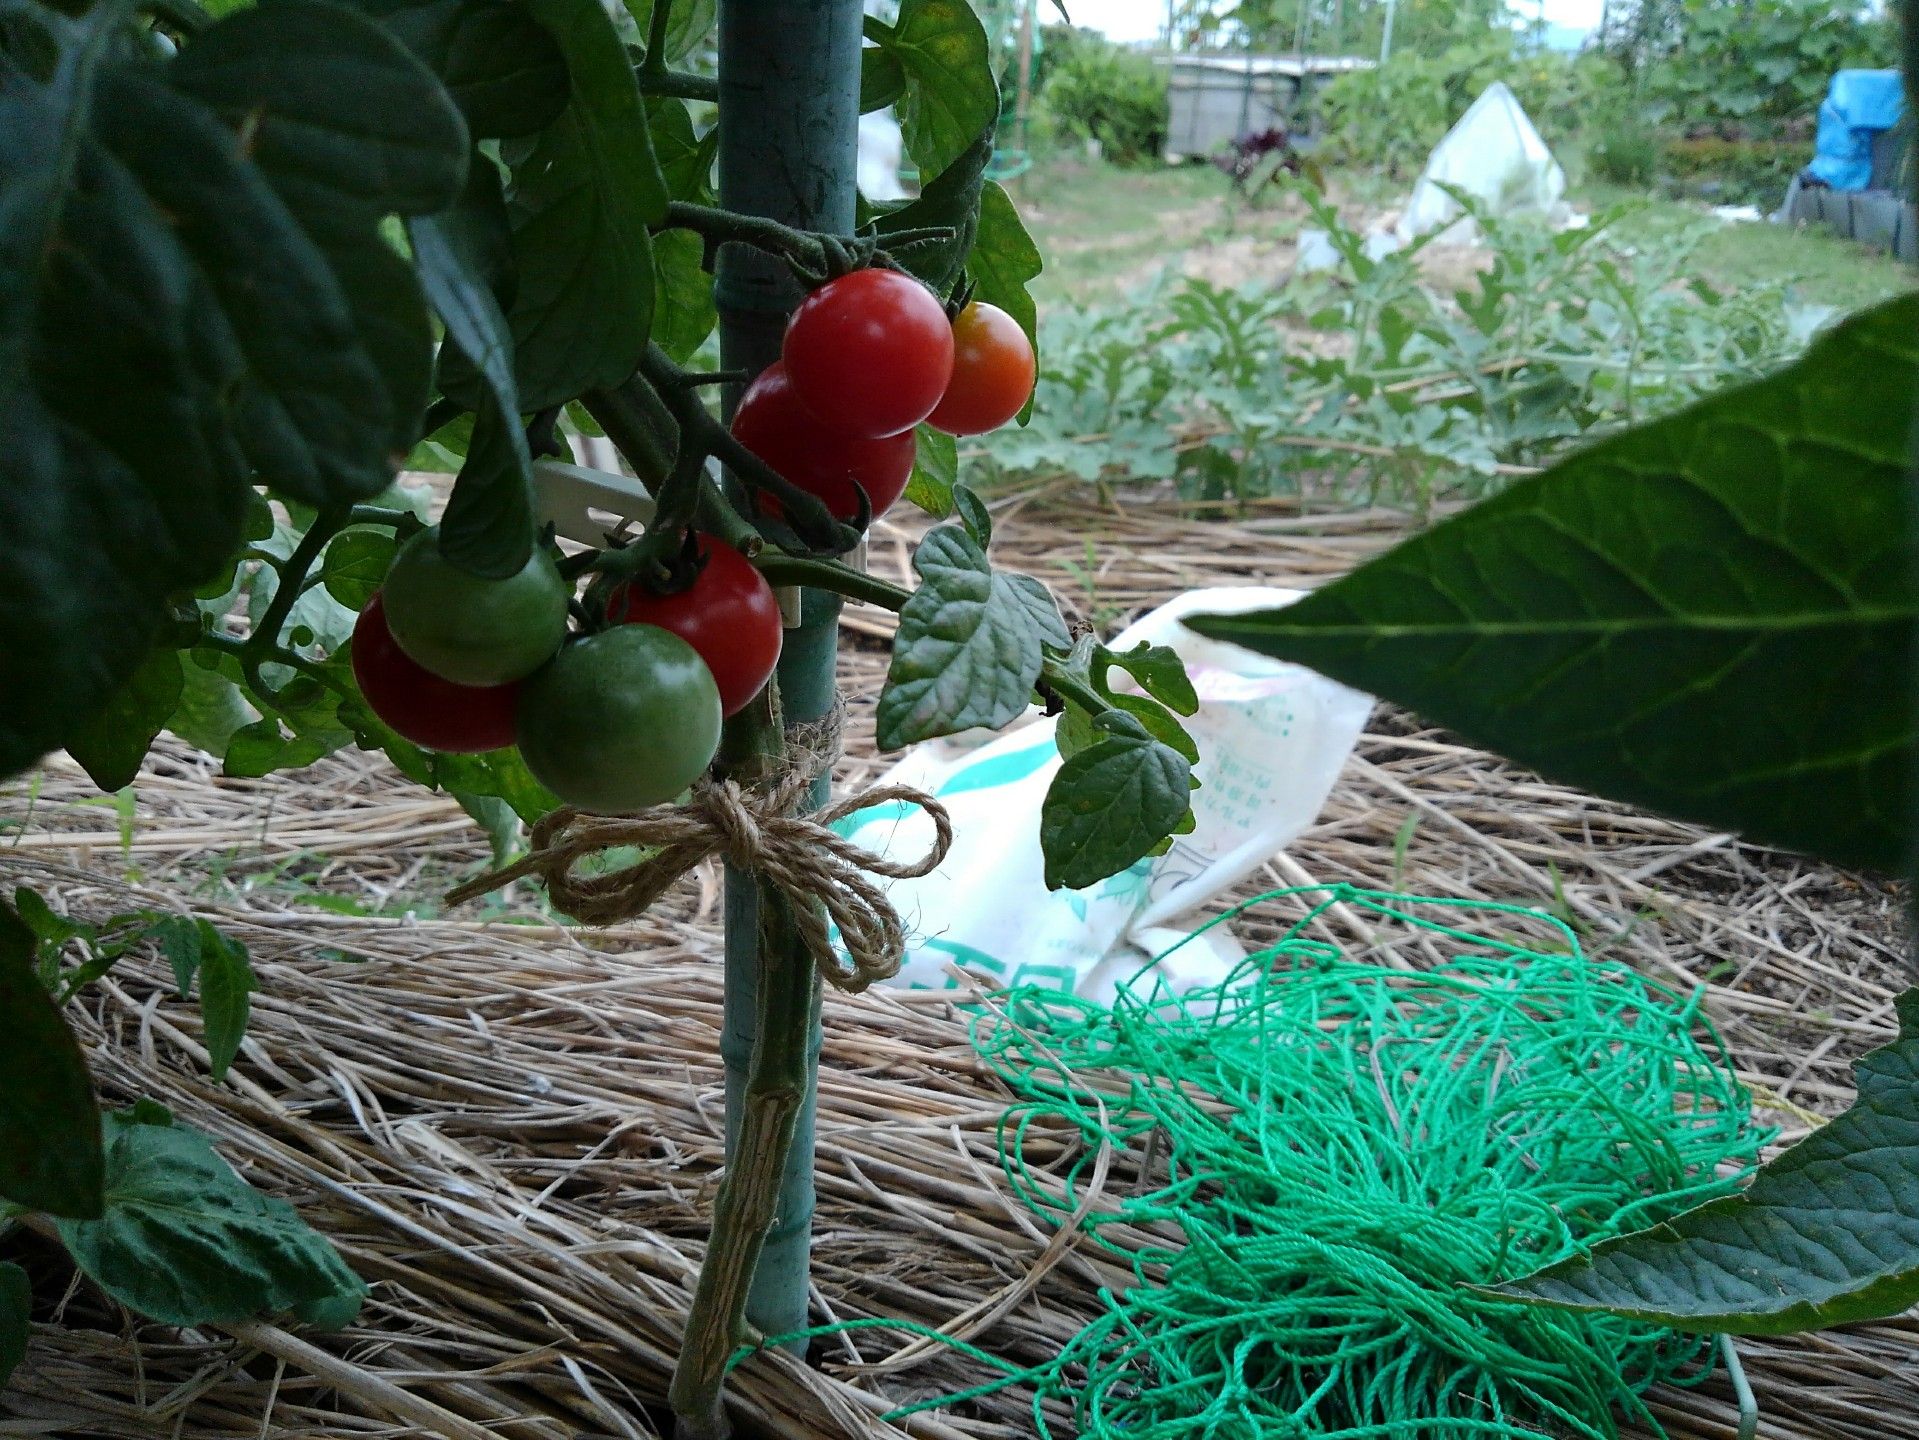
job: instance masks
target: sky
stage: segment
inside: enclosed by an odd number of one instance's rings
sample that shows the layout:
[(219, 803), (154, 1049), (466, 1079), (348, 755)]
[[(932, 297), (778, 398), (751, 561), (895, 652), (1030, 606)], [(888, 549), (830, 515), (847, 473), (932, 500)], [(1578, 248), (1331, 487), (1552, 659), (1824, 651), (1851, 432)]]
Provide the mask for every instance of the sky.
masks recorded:
[[(1151, 40), (1163, 34), (1166, 11), (1164, 0), (1068, 0), (1068, 8), (1076, 24), (1103, 31), (1113, 40), (1123, 42)], [(1603, 0), (1543, 0), (1546, 22), (1584, 30), (1597, 25)], [(1511, 0), (1513, 10), (1524, 19), (1531, 19), (1538, 0)]]

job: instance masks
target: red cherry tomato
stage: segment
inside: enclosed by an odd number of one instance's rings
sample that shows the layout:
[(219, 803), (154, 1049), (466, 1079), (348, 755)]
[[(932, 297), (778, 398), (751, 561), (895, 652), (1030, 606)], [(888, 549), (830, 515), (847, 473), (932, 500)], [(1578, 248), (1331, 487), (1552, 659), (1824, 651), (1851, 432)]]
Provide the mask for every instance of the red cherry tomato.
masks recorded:
[(955, 436), (979, 435), (996, 429), (1016, 416), (1032, 392), (1036, 376), (1036, 358), (1031, 344), (1016, 320), (1001, 308), (974, 301), (966, 305), (952, 323), (956, 350), (951, 381), (926, 423)]
[(758, 695), (772, 675), (782, 647), (783, 623), (773, 588), (740, 552), (713, 537), (699, 533), (698, 544), (705, 563), (691, 587), (671, 594), (653, 594), (629, 583), (618, 587), (608, 599), (608, 619), (616, 623), (641, 622), (672, 632), (692, 646), (713, 673), (725, 716), (736, 714)]
[(479, 753), (515, 744), (515, 712), (521, 686), (516, 682), (496, 686), (469, 686), (442, 679), (410, 659), (393, 639), (385, 617), (382, 594), (376, 593), (364, 608), (355, 625), (350, 648), (351, 669), (362, 694), (378, 718), (404, 738), (416, 744), (446, 753)]
[(785, 332), (782, 357), (798, 395), (826, 426), (852, 436), (872, 438), (900, 434), (925, 419), (939, 402), (953, 370), (953, 330), (938, 299), (916, 280), (894, 271), (867, 268), (844, 275), (811, 292), (794, 313)]
[[(732, 420), (731, 431), (740, 442), (792, 484), (820, 498), (837, 518), (850, 521), (859, 513), (855, 483), (866, 492), (875, 518), (895, 503), (904, 490), (913, 469), (917, 444), (911, 431), (878, 439), (852, 438), (828, 429), (803, 403), (781, 361), (766, 368), (744, 392)], [(771, 497), (762, 496), (762, 506), (773, 514), (780, 513)]]

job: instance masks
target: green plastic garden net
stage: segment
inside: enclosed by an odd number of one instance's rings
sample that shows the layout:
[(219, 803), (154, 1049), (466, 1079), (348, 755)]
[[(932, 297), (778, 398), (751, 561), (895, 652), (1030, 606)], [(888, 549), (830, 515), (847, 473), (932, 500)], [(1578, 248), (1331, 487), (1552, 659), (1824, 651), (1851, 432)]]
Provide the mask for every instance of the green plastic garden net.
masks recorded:
[[(1109, 1008), (1036, 987), (1012, 991), (975, 1017), (974, 1044), (1015, 1095), (999, 1128), (1004, 1170), (1017, 1196), (1049, 1225), (1072, 1223), (1131, 1267), (1136, 1284), (1100, 1295), (1106, 1310), (1050, 1365), (1016, 1370), (963, 1346), (1003, 1372), (979, 1388), (912, 1407), (921, 1410), (1017, 1385), (1032, 1386), (1039, 1434), (1052, 1436), (1044, 1401), (1066, 1401), (1078, 1435), (1106, 1440), (1238, 1440), (1416, 1440), (1420, 1437), (1615, 1436), (1626, 1417), (1659, 1429), (1641, 1397), (1657, 1381), (1695, 1382), (1710, 1370), (1714, 1341), (1610, 1317), (1525, 1306), (1478, 1291), (1737, 1188), (1766, 1139), (1695, 996), (1683, 996), (1583, 950), (1569, 928), (1533, 911), (1335, 888), (1259, 896), (1302, 905), (1300, 919), (1216, 986), (1175, 997), (1143, 976)], [(1351, 958), (1315, 923), (1336, 904), (1361, 915), (1380, 940)]]

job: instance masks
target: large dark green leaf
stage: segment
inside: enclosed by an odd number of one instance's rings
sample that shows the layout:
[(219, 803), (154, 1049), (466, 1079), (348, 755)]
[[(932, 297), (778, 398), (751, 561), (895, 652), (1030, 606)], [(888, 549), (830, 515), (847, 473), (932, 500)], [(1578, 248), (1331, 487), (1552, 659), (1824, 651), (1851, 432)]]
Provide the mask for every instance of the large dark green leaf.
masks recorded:
[(432, 381), (432, 335), (419, 282), (377, 229), (386, 214), (422, 215), (446, 208), (459, 196), (468, 164), (468, 134), (459, 110), (428, 69), (398, 40), (362, 15), (322, 0), (276, 0), (272, 5), (241, 12), (186, 48), (172, 67), (172, 82), (246, 134), (251, 157), (304, 228), (320, 242), (352, 311), (354, 324), (386, 383), (390, 421), (386, 475), (416, 439)]
[(1904, 297), (1847, 320), (1786, 371), (1598, 444), (1417, 537), (1291, 608), (1251, 615), (1196, 617), (1186, 623), (1401, 702), (1537, 769), (1615, 797), (1843, 862), (1895, 869), (1907, 861), (1915, 744), (1910, 706), (1915, 603), (1906, 514), (1906, 465), (1919, 360), (1919, 297)]
[(0, 901), (0, 1017), (4, 1017), (5, 1039), (0, 1051), (0, 1199), (54, 1214), (84, 1217), (100, 1214), (103, 1170), (100, 1121), (85, 1061), (75, 1040), (35, 971), (39, 940), (10, 907)]
[(376, 19), (436, 74), (462, 112), (474, 137), (510, 138), (534, 134), (554, 120), (567, 104), (569, 88), (566, 64), (552, 36), (515, 0), (352, 0), (361, 11)]
[(521, 406), (529, 412), (564, 403), (589, 390), (619, 385), (633, 373), (648, 340), (655, 295), (649, 228), (663, 220), (669, 193), (651, 144), (644, 105), (626, 52), (600, 0), (527, 0), (533, 16), (552, 33), (567, 61), (573, 96), (566, 110), (529, 146), (513, 151), (510, 201), (518, 279), (509, 309)]
[(257, 1315), (325, 1311), (344, 1324), (366, 1289), (326, 1239), (310, 1228), (287, 1203), (252, 1189), (214, 1150), (204, 1135), (183, 1127), (111, 1115), (107, 1127), (106, 1205), (99, 1219), (57, 1221), (60, 1234), (78, 1266), (106, 1292), (135, 1311), (164, 1323), (186, 1326), (237, 1322)]
[(133, 782), (155, 737), (166, 727), (180, 701), (185, 683), (181, 656), (177, 650), (161, 647), (154, 649), (130, 678), (75, 732), (66, 737), (65, 747), (101, 789), (114, 792)]
[(865, 32), (896, 60), (905, 78), (905, 90), (898, 103), (906, 152), (923, 175), (939, 175), (997, 121), (1000, 102), (987, 35), (968, 0), (902, 0), (897, 21), (890, 27), (869, 19)]
[[(145, 659), (167, 595), (210, 582), (235, 548), (254, 476), (310, 504), (370, 497), (389, 481), (403, 414), (424, 396), (425, 314), (404, 264), (378, 248), (372, 213), (427, 199), (417, 150), (396, 170), (395, 132), (425, 143), (444, 131), (430, 118), (447, 103), (430, 81), (410, 96), (394, 75), (425, 75), (364, 19), (306, 0), (239, 13), (197, 35), (179, 60), (160, 61), (149, 46), (119, 43), (130, 9), (106, 2), (75, 19), (28, 0), (6, 0), (0, 96), (0, 428), (9, 458), (0, 514), (0, 694), (36, 697), (0, 715), (0, 774), (11, 773), (78, 730)], [(315, 178), (354, 186), (367, 205), (303, 212), (288, 200), (308, 166)], [(285, 92), (242, 106), (237, 77), (283, 72), (291, 41), (301, 65)], [(387, 175), (395, 179), (395, 204), (378, 200)]]
[(1919, 1300), (1919, 991), (1907, 991), (1899, 1001), (1899, 1039), (1865, 1057), (1856, 1068), (1858, 1095), (1851, 1109), (1762, 1167), (1746, 1191), (1687, 1212), (1666, 1223), (1607, 1241), (1590, 1253), (1501, 1288), (1501, 1292), (1569, 1308), (1606, 1310), (1694, 1331), (1777, 1334), (1892, 1316)]
[(922, 583), (902, 610), (886, 685), (877, 707), (877, 738), (884, 750), (978, 726), (997, 728), (1017, 717), (1028, 706), (1043, 663), (1043, 644), (1065, 647), (1071, 641), (1049, 592), (1029, 576), (993, 571), (978, 543), (959, 526), (943, 525), (928, 532), (913, 560)]
[(510, 325), (496, 300), (496, 289), (509, 288), (511, 238), (497, 170), (491, 161), (476, 155), (460, 204), (441, 214), (417, 218), (409, 224), (417, 262), (426, 290), (447, 328), (447, 340), (484, 385), (481, 409), (442, 528), (442, 543), (450, 559), (477, 574), (498, 578), (512, 576), (525, 564), (534, 542), (531, 459), (523, 430)]
[(1041, 811), (1041, 840), (1047, 888), (1083, 888), (1119, 872), (1153, 852), (1180, 826), (1190, 807), (1191, 773), (1187, 757), (1151, 735), (1137, 717), (1117, 711), (1107, 711), (1093, 722), (1104, 737), (1067, 757), (1048, 789)]

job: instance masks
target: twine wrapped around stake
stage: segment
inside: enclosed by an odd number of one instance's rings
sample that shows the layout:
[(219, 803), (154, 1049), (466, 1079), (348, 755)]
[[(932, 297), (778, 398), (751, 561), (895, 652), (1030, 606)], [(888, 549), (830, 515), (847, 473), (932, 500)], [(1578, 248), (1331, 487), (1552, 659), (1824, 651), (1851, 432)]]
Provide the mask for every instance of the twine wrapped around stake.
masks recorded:
[[(952, 841), (951, 818), (933, 797), (910, 786), (884, 784), (845, 798), (808, 816), (795, 813), (816, 779), (830, 767), (839, 750), (839, 713), (821, 722), (789, 733), (786, 766), (765, 790), (707, 777), (695, 782), (686, 805), (660, 805), (625, 816), (597, 816), (563, 806), (532, 824), (528, 855), (451, 890), (446, 900), (454, 906), (528, 876), (540, 877), (556, 910), (586, 925), (607, 926), (634, 919), (700, 862), (717, 855), (788, 897), (799, 934), (825, 981), (854, 994), (899, 972), (907, 946), (902, 922), (875, 878), (922, 878), (944, 861)], [(936, 828), (928, 853), (915, 862), (890, 862), (832, 831), (833, 821), (886, 802), (904, 802), (924, 810)], [(580, 862), (619, 846), (652, 851), (636, 864), (603, 874), (578, 874)], [(843, 965), (831, 945), (829, 919), (852, 963)]]

